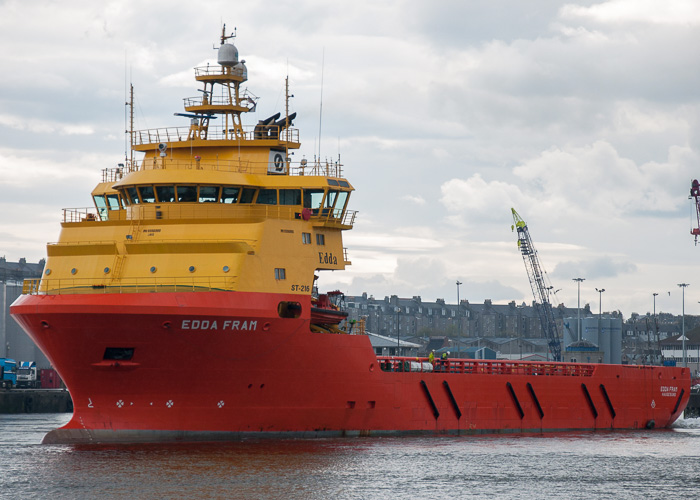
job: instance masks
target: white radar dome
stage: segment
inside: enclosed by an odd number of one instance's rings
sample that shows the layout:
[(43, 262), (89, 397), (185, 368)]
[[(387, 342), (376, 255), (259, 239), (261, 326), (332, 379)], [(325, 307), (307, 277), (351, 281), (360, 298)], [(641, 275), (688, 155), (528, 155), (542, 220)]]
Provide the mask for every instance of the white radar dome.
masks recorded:
[(241, 60), (238, 64), (235, 65), (233, 69), (235, 73), (241, 75), (246, 81), (247, 79), (247, 68), (244, 63), (245, 63), (245, 60)]
[(235, 66), (238, 62), (238, 51), (236, 47), (232, 44), (225, 43), (220, 46), (218, 54), (218, 63), (223, 66), (230, 67)]

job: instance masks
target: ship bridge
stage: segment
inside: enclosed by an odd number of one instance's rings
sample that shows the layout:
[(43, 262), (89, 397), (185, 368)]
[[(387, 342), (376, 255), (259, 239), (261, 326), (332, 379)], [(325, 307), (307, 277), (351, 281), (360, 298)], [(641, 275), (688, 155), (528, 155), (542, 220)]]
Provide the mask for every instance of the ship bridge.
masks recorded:
[(107, 293), (180, 291), (183, 287), (193, 291), (236, 291), (240, 292), (309, 295), (319, 270), (342, 270), (351, 263), (342, 242), (342, 231), (353, 228), (356, 212), (347, 208), (353, 187), (345, 177), (340, 159), (334, 162), (306, 161), (292, 162), (292, 150), (300, 147), (298, 131), (292, 127), (296, 113), (289, 113), (289, 85), (286, 81), (286, 109), (244, 128), (240, 116), (255, 110), (257, 97), (239, 86), (247, 80), (247, 70), (235, 47), (223, 33), (217, 65), (195, 68), (195, 79), (203, 85), (200, 96), (184, 98), (184, 112), (175, 114), (190, 121), (190, 126), (131, 131), (132, 151), (143, 152), (143, 159), (130, 158), (116, 168), (103, 169), (103, 179), (91, 193), (95, 208), (65, 208), (60, 240), (47, 245), (48, 262), (41, 282), (29, 286), (38, 293)]

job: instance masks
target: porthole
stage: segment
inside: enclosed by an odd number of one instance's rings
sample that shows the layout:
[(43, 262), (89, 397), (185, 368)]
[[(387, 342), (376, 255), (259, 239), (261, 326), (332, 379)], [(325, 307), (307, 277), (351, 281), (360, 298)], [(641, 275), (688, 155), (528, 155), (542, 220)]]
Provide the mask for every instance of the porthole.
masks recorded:
[(72, 268), (71, 270), (71, 274), (74, 275), (77, 273), (77, 269), (76, 268)]
[(150, 269), (151, 274), (152, 273), (155, 273), (157, 270), (158, 269), (154, 266), (153, 265)]
[(228, 273), (230, 269), (229, 266), (224, 266), (223, 268), (223, 272)]
[(48, 269), (45, 270), (45, 275), (50, 275), (51, 273), (51, 269), (46, 268)]
[(109, 267), (105, 267), (104, 269), (104, 273), (107, 274), (110, 272), (110, 268)]
[(189, 272), (193, 273), (195, 270), (195, 266), (191, 266), (188, 268)]

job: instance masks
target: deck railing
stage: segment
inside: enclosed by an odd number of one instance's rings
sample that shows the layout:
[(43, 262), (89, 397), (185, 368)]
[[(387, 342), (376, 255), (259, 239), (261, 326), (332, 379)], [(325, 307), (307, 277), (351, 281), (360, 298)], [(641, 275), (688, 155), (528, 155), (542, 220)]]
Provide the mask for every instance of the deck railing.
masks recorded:
[[(111, 220), (181, 220), (204, 219), (271, 219), (294, 220), (303, 219), (302, 210), (297, 206), (244, 204), (194, 203), (144, 203), (136, 205), (132, 205), (123, 210), (98, 210), (93, 207), (67, 208), (63, 209), (63, 223), (86, 222), (97, 222)], [(333, 210), (310, 215), (310, 222), (332, 227), (351, 228), (354, 224), (357, 211), (351, 210)]]
[(591, 377), (595, 369), (595, 364), (560, 363), (509, 361), (476, 360), (460, 359), (436, 360), (430, 365), (428, 358), (377, 356), (381, 371), (396, 372), (404, 372), (417, 371), (447, 373), (482, 374), (515, 375), (569, 376)]
[(267, 125), (263, 131), (255, 126), (242, 126), (242, 135), (237, 137), (235, 129), (210, 125), (211, 126), (193, 128), (192, 126), (176, 127), (166, 127), (133, 131), (133, 146), (141, 146), (151, 144), (157, 145), (162, 142), (184, 142), (194, 139), (211, 141), (216, 140), (241, 141), (251, 141), (265, 139), (271, 139), (284, 141), (292, 143), (299, 143), (299, 130), (295, 128), (289, 128), (273, 125)]
[[(202, 160), (195, 157), (189, 159), (177, 158), (179, 159), (155, 157), (137, 161), (121, 163), (116, 167), (103, 169), (102, 182), (115, 182), (122, 179), (126, 175), (132, 172), (143, 170), (205, 170), (264, 175), (280, 175), (276, 172), (269, 172), (269, 162), (253, 162), (246, 160)], [(288, 170), (281, 173), (296, 176), (316, 176), (336, 178), (343, 178), (343, 166), (340, 162), (324, 161), (307, 161), (303, 160), (299, 162), (288, 162)]]

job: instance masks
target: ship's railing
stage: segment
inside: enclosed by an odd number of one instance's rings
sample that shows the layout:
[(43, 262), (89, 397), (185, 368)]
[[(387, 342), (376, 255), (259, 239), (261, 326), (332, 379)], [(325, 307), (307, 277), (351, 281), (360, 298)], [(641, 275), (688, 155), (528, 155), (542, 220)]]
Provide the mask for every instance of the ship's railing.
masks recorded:
[(432, 369), (428, 366), (429, 362), (428, 358), (377, 356), (381, 370), (393, 372), (428, 371), (443, 373), (514, 375), (572, 376), (591, 377), (595, 370), (595, 364), (560, 363), (509, 361), (493, 361), (460, 359), (436, 360), (432, 363)]
[[(236, 106), (235, 99), (233, 96), (210, 96), (206, 98), (202, 95), (197, 97), (188, 97), (183, 99), (185, 108), (196, 106)], [(244, 102), (248, 103), (248, 99)]]
[[(145, 203), (130, 206), (123, 210), (108, 210), (101, 212), (93, 207), (73, 208), (63, 208), (63, 223), (88, 222), (97, 222), (111, 220), (161, 220), (222, 219), (270, 219), (297, 220), (303, 218), (302, 209), (297, 206), (244, 204), (192, 203)], [(321, 212), (310, 215), (309, 221), (344, 228), (353, 227), (358, 211), (348, 210), (335, 210), (329, 213)]]
[(102, 169), (102, 182), (115, 182), (120, 180), (126, 175), (135, 171), (139, 171), (139, 162), (129, 160), (125, 160), (124, 163), (120, 163), (115, 167), (108, 168)]
[(71, 208), (63, 209), (63, 222), (71, 223), (76, 222), (97, 221), (101, 220), (99, 213), (94, 207), (87, 207), (83, 208)]
[(192, 292), (229, 291), (233, 290), (236, 277), (205, 276), (201, 277), (170, 277), (164, 278), (138, 277), (113, 279), (106, 277), (80, 278), (57, 278), (25, 279), (23, 285), (23, 294), (32, 295), (94, 294), (101, 293), (108, 294), (168, 292)]
[(226, 75), (230, 74), (240, 76), (247, 76), (247, 71), (244, 71), (244, 66), (233, 67), (229, 68), (218, 65), (207, 65), (209, 66), (196, 67), (194, 68), (195, 76), (211, 76)]
[[(253, 162), (241, 159), (229, 160), (217, 160), (204, 161), (196, 157), (189, 159), (177, 159), (156, 157), (138, 161), (119, 163), (117, 167), (102, 169), (102, 182), (115, 182), (120, 180), (129, 173), (141, 170), (206, 170), (263, 175), (279, 175), (270, 171), (270, 166), (268, 162)], [(283, 174), (299, 176), (316, 176), (338, 178), (343, 178), (343, 165), (338, 162), (313, 160), (313, 161), (302, 160), (298, 162), (288, 162), (287, 167)]]
[(205, 127), (198, 126), (172, 127), (139, 130), (133, 132), (133, 146), (140, 146), (150, 144), (156, 145), (163, 142), (183, 142), (193, 139), (218, 140), (226, 140), (235, 141), (239, 139), (246, 141), (274, 139), (295, 143), (299, 143), (299, 130), (295, 128), (286, 128), (275, 125), (257, 126), (242, 126), (242, 134), (239, 138), (235, 129), (210, 125)]

